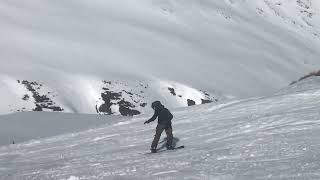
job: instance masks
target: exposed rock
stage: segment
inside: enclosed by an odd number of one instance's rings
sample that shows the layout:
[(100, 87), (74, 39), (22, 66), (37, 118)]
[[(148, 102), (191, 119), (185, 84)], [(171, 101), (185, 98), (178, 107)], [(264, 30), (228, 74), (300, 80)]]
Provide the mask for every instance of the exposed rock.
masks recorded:
[(142, 107), (146, 107), (147, 103), (141, 103), (140, 106)]
[(168, 89), (173, 96), (176, 96), (175, 89), (173, 88), (168, 87)]
[(102, 112), (108, 115), (114, 114), (113, 113), (111, 109), (111, 105), (113, 104), (109, 104), (105, 103), (106, 104), (102, 104), (99, 108), (98, 111), (99, 109), (98, 113)]
[(111, 81), (102, 81), (106, 84), (107, 84), (111, 85)]
[(200, 100), (202, 101), (201, 104), (206, 104), (214, 102), (212, 100), (202, 99)]
[(28, 97), (30, 96), (26, 94), (26, 95), (23, 96), (25, 97), (21, 98), (25, 101), (29, 100), (30, 97)]
[(305, 79), (307, 79), (314, 76), (320, 76), (320, 70), (318, 71), (312, 72), (307, 75), (302, 77), (297, 81), (292, 82), (290, 85), (292, 85), (296, 83)]
[(196, 105), (196, 102), (190, 99), (187, 99), (187, 102), (188, 106), (192, 106)]
[[(46, 95), (39, 95), (41, 94), (37, 91), (40, 90), (43, 85), (39, 83), (35, 82), (30, 82), (26, 80), (23, 80), (22, 82), (19, 80), (17, 80), (17, 82), (23, 84), (26, 88), (26, 89), (32, 93), (32, 96), (35, 102), (35, 108), (31, 110), (36, 111), (43, 111), (43, 109), (48, 109), (54, 111), (65, 111), (60, 107), (55, 105), (55, 103)], [(25, 101), (27, 101), (30, 99), (29, 95), (26, 94), (22, 99)], [(50, 94), (50, 92), (47, 93)]]
[[(146, 103), (145, 102), (141, 102), (144, 97), (134, 92), (127, 84), (116, 81), (115, 82), (107, 81), (103, 81), (103, 82), (107, 87), (102, 88), (103, 92), (101, 94), (101, 100), (105, 102), (104, 103), (98, 107), (97, 105), (95, 110), (99, 113), (103, 113), (109, 115), (117, 113), (119, 113), (124, 116), (132, 116), (140, 114), (141, 112), (137, 110), (137, 106), (145, 107)], [(119, 106), (119, 112), (115, 112), (112, 108), (113, 104), (115, 106)], [(140, 87), (148, 87), (140, 83)], [(142, 91), (141, 89), (137, 92)]]
[[(96, 112), (107, 115), (118, 114), (125, 116), (132, 116), (140, 114), (143, 109), (147, 107), (147, 102), (145, 102), (145, 96), (152, 96), (152, 92), (144, 89), (150, 86), (141, 82), (131, 86), (126, 83), (123, 83), (119, 81), (108, 81), (104, 80), (102, 83), (101, 91), (99, 100), (95, 107)], [(58, 95), (53, 92), (49, 92), (52, 90), (46, 90), (45, 86), (40, 83), (35, 81), (31, 81), (23, 80), (24, 81), (17, 80), (17, 82), (25, 86), (25, 87), (29, 92), (25, 94), (22, 98), (23, 101), (34, 103), (34, 107), (30, 107), (26, 109), (25, 107), (19, 108), (19, 111), (31, 110), (36, 111), (65, 111), (54, 102), (53, 98)], [(210, 103), (216, 101), (210, 94), (204, 91), (200, 91), (203, 93), (203, 99), (194, 99), (200, 97), (184, 97), (184, 95), (176, 91), (177, 89), (167, 86), (169, 91), (171, 95), (175, 96), (177, 99), (182, 98), (187, 99), (187, 105), (190, 106), (196, 105), (197, 101), (201, 100), (202, 104)], [(147, 100), (150, 101), (151, 99)]]
[(40, 105), (36, 104), (36, 107), (32, 110), (35, 111), (43, 111), (42, 107)]
[(218, 102), (218, 99), (217, 99), (209, 94), (207, 91), (200, 90), (205, 96), (205, 98), (200, 100), (202, 101), (201, 104), (205, 104), (209, 103)]
[(136, 110), (132, 109), (129, 108), (134, 108), (135, 106), (129, 102), (128, 102), (124, 100), (120, 100), (122, 101), (118, 102), (119, 107), (119, 111), (121, 115), (126, 116), (132, 116), (140, 114), (140, 112)]
[(121, 90), (124, 92), (130, 95), (134, 95), (133, 94), (132, 92), (125, 91), (127, 90)]
[(116, 103), (112, 103), (111, 101), (116, 100), (120, 100), (120, 98), (122, 94), (121, 92), (119, 93), (117, 93), (109, 91), (104, 91), (106, 92), (101, 93), (102, 100), (104, 101), (104, 104), (103, 104), (98, 108), (99, 112), (102, 112), (109, 115), (113, 114), (111, 107), (111, 106), (115, 104)]

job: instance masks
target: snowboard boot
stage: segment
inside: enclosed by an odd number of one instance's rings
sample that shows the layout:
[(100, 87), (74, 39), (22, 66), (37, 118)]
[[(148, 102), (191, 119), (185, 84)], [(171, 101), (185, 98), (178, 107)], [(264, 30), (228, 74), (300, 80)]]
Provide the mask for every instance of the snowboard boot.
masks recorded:
[(151, 153), (156, 153), (158, 151), (156, 150), (158, 149), (154, 148), (149, 149), (151, 150)]
[(171, 145), (167, 145), (167, 150), (174, 150), (174, 147)]

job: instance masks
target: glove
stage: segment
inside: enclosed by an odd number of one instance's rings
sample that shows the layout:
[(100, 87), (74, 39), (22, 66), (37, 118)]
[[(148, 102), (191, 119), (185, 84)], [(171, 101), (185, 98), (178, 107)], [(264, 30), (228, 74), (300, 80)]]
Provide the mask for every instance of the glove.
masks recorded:
[(146, 121), (145, 120), (144, 124), (148, 124), (150, 122)]

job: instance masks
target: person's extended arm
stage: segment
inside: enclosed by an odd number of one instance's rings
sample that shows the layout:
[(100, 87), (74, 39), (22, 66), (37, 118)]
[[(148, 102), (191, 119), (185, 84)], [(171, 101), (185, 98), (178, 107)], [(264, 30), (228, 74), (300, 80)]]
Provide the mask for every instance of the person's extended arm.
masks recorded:
[(155, 111), (153, 116), (147, 121), (144, 122), (144, 124), (147, 124), (155, 120), (156, 120), (156, 119), (158, 115), (157, 111)]

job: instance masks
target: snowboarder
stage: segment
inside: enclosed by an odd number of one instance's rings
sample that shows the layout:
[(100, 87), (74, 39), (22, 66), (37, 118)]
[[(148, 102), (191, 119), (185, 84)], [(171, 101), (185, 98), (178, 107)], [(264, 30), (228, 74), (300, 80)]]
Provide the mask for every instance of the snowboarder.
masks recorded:
[(172, 125), (171, 121), (173, 118), (173, 116), (169, 110), (162, 105), (160, 101), (154, 101), (151, 106), (154, 111), (154, 115), (149, 120), (144, 122), (144, 124), (147, 124), (157, 119), (158, 117), (158, 124), (156, 128), (156, 133), (154, 137), (154, 139), (151, 146), (151, 151), (152, 153), (156, 153), (157, 149), (157, 146), (161, 136), (162, 132), (165, 130), (167, 137), (167, 149), (170, 150), (174, 149), (174, 147), (172, 145), (173, 138), (172, 129)]

